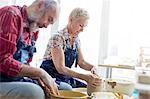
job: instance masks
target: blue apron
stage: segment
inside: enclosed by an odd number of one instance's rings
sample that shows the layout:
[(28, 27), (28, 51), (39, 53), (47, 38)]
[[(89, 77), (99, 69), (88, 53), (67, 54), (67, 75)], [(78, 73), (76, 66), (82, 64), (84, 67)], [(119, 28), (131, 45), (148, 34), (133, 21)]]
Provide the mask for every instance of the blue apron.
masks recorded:
[[(55, 67), (53, 62), (52, 59), (50, 60), (44, 60), (41, 65), (40, 68), (42, 68), (50, 75), (54, 78), (56, 78), (56, 82), (59, 86), (60, 84), (60, 82), (65, 82), (72, 86), (74, 88), (82, 87), (86, 87), (86, 84), (83, 83), (69, 76), (64, 75), (59, 73), (58, 72)], [(68, 66), (66, 67), (71, 68), (75, 60), (76, 60), (75, 65), (76, 66), (77, 66), (78, 58), (78, 50), (77, 45), (76, 43), (76, 47), (75, 49), (67, 48), (67, 46), (64, 53), (65, 55), (65, 66)]]
[[(34, 36), (32, 36), (31, 45), (27, 45), (24, 40), (24, 32), (22, 32), (21, 36), (17, 44), (17, 50), (13, 56), (14, 59), (19, 61), (23, 64), (27, 64), (28, 60), (34, 56), (32, 55), (36, 52), (35, 41)], [(38, 81), (37, 80), (33, 80), (29, 78), (25, 77), (17, 77), (11, 78), (13, 77), (8, 77), (5, 75), (1, 74), (1, 77), (0, 82), (7, 82), (16, 81), (27, 82), (31, 82), (37, 84), (38, 84)]]
[(32, 36), (31, 43), (31, 45), (27, 45), (24, 40), (24, 34), (23, 32), (18, 43), (17, 44), (17, 50), (15, 54), (13, 55), (14, 59), (15, 59), (19, 61), (24, 64), (27, 64), (28, 60), (34, 56), (32, 55), (36, 52), (35, 41), (34, 36)]

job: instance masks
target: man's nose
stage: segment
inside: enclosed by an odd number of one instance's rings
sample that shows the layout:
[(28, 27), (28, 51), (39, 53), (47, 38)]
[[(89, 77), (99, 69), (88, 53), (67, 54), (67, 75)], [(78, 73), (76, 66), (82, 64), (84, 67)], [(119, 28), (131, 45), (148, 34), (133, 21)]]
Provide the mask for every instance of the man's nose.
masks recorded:
[(47, 28), (48, 26), (48, 24), (44, 24), (44, 27)]

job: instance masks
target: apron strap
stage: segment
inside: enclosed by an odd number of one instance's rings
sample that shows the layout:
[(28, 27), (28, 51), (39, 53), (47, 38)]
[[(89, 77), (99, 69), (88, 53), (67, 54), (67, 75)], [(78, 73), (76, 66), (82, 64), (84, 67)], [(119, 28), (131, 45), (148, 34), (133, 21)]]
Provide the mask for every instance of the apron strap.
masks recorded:
[(77, 67), (78, 61), (78, 46), (79, 45), (75, 44), (76, 48), (76, 58), (75, 67)]

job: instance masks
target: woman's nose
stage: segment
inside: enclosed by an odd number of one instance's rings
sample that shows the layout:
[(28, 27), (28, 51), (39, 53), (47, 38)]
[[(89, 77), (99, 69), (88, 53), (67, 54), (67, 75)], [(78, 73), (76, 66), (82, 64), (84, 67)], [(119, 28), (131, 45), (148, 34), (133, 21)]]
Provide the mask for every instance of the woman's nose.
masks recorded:
[(83, 32), (83, 28), (81, 28), (80, 31)]

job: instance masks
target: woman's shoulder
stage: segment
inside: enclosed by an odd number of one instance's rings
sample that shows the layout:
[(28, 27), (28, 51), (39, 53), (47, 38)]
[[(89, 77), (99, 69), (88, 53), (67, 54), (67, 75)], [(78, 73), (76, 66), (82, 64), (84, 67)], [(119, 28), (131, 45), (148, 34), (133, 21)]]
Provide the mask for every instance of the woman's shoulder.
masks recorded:
[(66, 29), (66, 28), (63, 29), (57, 32), (52, 34), (51, 36), (51, 40), (52, 39), (56, 40), (54, 39), (60, 39), (64, 40), (65, 39)]
[(50, 40), (63, 40), (64, 39), (63, 35), (58, 32), (53, 34), (52, 33)]

